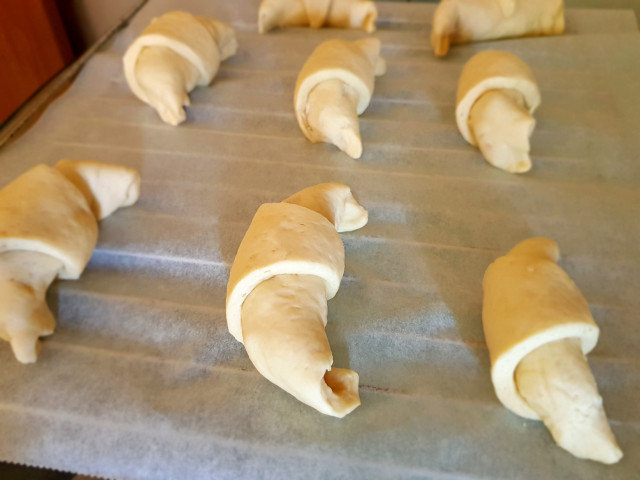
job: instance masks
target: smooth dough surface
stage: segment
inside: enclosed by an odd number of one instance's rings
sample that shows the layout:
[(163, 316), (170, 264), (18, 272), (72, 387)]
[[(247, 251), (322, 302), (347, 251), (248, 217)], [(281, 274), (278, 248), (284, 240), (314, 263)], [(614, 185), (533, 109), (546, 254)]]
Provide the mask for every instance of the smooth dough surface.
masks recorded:
[(22, 250), (0, 252), (0, 339), (9, 342), (16, 358), (20, 363), (34, 363), (37, 359), (40, 346), (39, 337), (52, 334), (55, 328), (55, 320), (47, 305), (45, 297), (47, 289), (59, 272), (63, 265), (60, 260), (49, 255), (37, 252)]
[[(312, 142), (328, 142), (338, 144), (340, 140), (330, 141), (341, 130), (342, 125), (334, 126), (341, 121), (342, 114), (346, 125), (353, 123), (357, 116), (363, 113), (369, 104), (374, 88), (375, 76), (385, 74), (386, 65), (380, 54), (381, 43), (378, 39), (370, 38), (353, 41), (329, 40), (319, 45), (306, 61), (298, 76), (294, 96), (294, 105), (297, 121), (304, 135)], [(328, 121), (321, 120), (319, 115), (310, 117), (310, 111), (322, 112), (333, 100), (322, 95), (312, 95), (313, 91), (326, 82), (339, 82), (349, 89), (343, 93), (350, 100), (352, 112), (334, 111)], [(341, 91), (340, 84), (331, 90), (336, 97), (336, 108), (341, 103), (346, 103), (342, 97), (338, 97)], [(359, 141), (359, 130), (357, 136)]]
[(175, 126), (186, 120), (185, 107), (190, 105), (189, 93), (196, 85), (201, 74), (195, 65), (168, 47), (155, 46), (143, 48), (139, 54), (135, 68), (135, 73), (138, 84), (144, 93), (148, 104), (153, 107), (164, 122)]
[(229, 331), (244, 345), (252, 361), (261, 374), (303, 402), (328, 415), (343, 417), (359, 405), (358, 374), (348, 369), (332, 368), (333, 359), (324, 328), (327, 322), (327, 300), (337, 293), (344, 269), (344, 247), (337, 232), (355, 229), (367, 223), (367, 213), (354, 199), (348, 186), (328, 182), (304, 189), (280, 203), (262, 205), (258, 210), (238, 250), (231, 270), (227, 291), (227, 319)]
[(377, 18), (377, 10), (374, 2), (369, 0), (263, 0), (260, 5), (258, 23), (259, 33), (265, 33), (274, 28), (280, 27), (309, 26), (313, 28), (319, 28), (323, 26), (342, 28), (360, 28), (368, 32), (375, 32), (375, 22)]
[(491, 372), (492, 380), (498, 399), (511, 411), (526, 418), (539, 419), (538, 415), (519, 394), (514, 377), (515, 370), (522, 359), (541, 345), (565, 338), (576, 338), (580, 340), (583, 353), (587, 353), (593, 349), (597, 342), (599, 330), (592, 317), (586, 301), (575, 284), (557, 263), (559, 252), (556, 243), (546, 238), (531, 238), (518, 244), (506, 255), (497, 259), (486, 270), (483, 281), (483, 327), (492, 365)]
[(533, 74), (527, 64), (515, 55), (502, 51), (488, 50), (475, 55), (465, 64), (458, 83), (456, 111), (456, 122), (459, 130), (466, 141), (477, 147), (477, 142), (469, 127), (469, 114), (476, 101), (485, 93), (491, 90), (511, 90), (521, 93), (526, 110), (532, 115), (541, 102), (540, 92)]
[(37, 166), (26, 172), (0, 191), (0, 338), (9, 342), (17, 360), (23, 363), (34, 363), (37, 359), (39, 348), (39, 337), (53, 333), (55, 320), (46, 303), (45, 296), (48, 287), (55, 278), (74, 279), (79, 277), (91, 256), (97, 240), (97, 219), (105, 217), (119, 207), (131, 205), (138, 199), (140, 181), (138, 173), (129, 168), (89, 161), (62, 160), (54, 168), (44, 165)]
[(442, 0), (435, 11), (431, 36), (431, 44), (437, 57), (446, 55), (450, 45), (470, 42), (513, 37), (551, 35), (563, 34), (565, 24), (563, 0)]
[(468, 121), (469, 127), (474, 140), (484, 157), (490, 164), (507, 171), (514, 173), (522, 173), (531, 170), (531, 161), (529, 155), (530, 147), (529, 138), (535, 126), (535, 120), (528, 111), (521, 93), (514, 90), (501, 89), (487, 91), (478, 98), (471, 108)]
[(64, 279), (78, 279), (90, 258), (96, 243), (98, 228), (96, 220), (84, 195), (56, 169), (45, 165), (39, 165), (24, 173), (0, 191), (0, 251), (27, 250), (43, 253), (58, 259), (64, 264), (59, 276)]
[(351, 231), (364, 227), (368, 221), (368, 213), (354, 198), (350, 189), (347, 185), (335, 183), (325, 183), (312, 186), (300, 191), (282, 202), (296, 204), (319, 213), (335, 226), (337, 232), (344, 232)]
[(309, 128), (320, 136), (320, 140), (334, 145), (354, 159), (360, 158), (363, 148), (359, 128), (359, 121), (357, 111), (358, 94), (356, 90), (338, 79), (324, 80), (313, 88), (309, 94), (307, 102), (306, 117)]
[(327, 319), (327, 302), (324, 282), (321, 278), (311, 275), (277, 275), (259, 284), (247, 297), (242, 307), (242, 325), (244, 345), (252, 362), (263, 376), (304, 403), (327, 415), (343, 417), (360, 404), (358, 393), (358, 374), (352, 370), (332, 368), (333, 358), (325, 330)]
[(262, 204), (258, 209), (240, 245), (231, 270), (227, 290), (227, 304), (226, 311), (229, 330), (238, 341), (242, 342), (241, 313), (241, 306), (247, 296), (258, 285), (265, 280), (276, 275), (287, 274), (315, 275), (325, 280), (326, 298), (331, 299), (338, 290), (344, 269), (344, 247), (335, 227), (324, 217), (316, 212), (302, 206), (286, 203)]
[(595, 380), (582, 350), (580, 340), (576, 338), (567, 338), (544, 344), (523, 358), (516, 369), (515, 377), (519, 393), (538, 414), (552, 435), (557, 444), (577, 457), (589, 459), (609, 464), (619, 461), (622, 455), (609, 425)]
[(140, 175), (133, 169), (117, 165), (91, 161), (61, 160), (55, 166), (75, 187), (83, 193), (96, 219), (100, 220), (110, 215), (119, 208), (133, 205), (138, 200), (140, 193)]
[[(159, 108), (159, 112), (165, 121), (171, 124), (177, 124), (184, 120), (184, 115), (174, 110), (176, 106), (182, 107), (185, 103), (185, 97), (195, 85), (208, 85), (217, 73), (221, 61), (234, 54), (237, 49), (237, 42), (232, 28), (223, 22), (178, 11), (173, 11), (153, 20), (137, 39), (128, 48), (123, 58), (125, 77), (133, 93), (144, 102)], [(150, 50), (155, 48), (161, 48), (154, 53)], [(139, 78), (140, 73), (143, 77), (143, 83)], [(172, 98), (162, 98), (171, 94)]]

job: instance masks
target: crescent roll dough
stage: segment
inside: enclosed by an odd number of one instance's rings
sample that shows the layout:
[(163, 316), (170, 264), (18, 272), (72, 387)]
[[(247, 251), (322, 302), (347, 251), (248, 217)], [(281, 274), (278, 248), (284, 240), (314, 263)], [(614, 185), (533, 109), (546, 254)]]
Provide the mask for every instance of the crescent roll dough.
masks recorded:
[(345, 185), (334, 183), (320, 184), (304, 189), (283, 201), (285, 203), (296, 204), (319, 213), (332, 223), (338, 232), (344, 232), (356, 230), (365, 226), (368, 220), (368, 216), (367, 212), (354, 198), (349, 187)]
[(369, 38), (355, 41), (329, 40), (319, 45), (307, 60), (298, 75), (294, 97), (294, 105), (297, 121), (303, 133), (310, 141), (332, 143), (353, 158), (359, 158), (363, 152), (359, 129), (358, 115), (362, 114), (369, 104), (373, 93), (375, 77), (384, 74), (386, 70), (386, 64), (380, 56), (380, 43), (378, 39)]
[(541, 100), (537, 84), (529, 67), (518, 57), (510, 53), (499, 51), (485, 51), (475, 55), (466, 63), (460, 78), (457, 93), (456, 120), (458, 128), (465, 140), (475, 146), (479, 147), (485, 159), (492, 165), (513, 173), (527, 172), (531, 167), (529, 138), (535, 126), (532, 114), (539, 105)]
[(97, 240), (97, 218), (102, 218), (120, 206), (130, 205), (138, 199), (140, 178), (134, 170), (119, 166), (88, 162), (63, 160), (54, 168), (44, 165), (36, 166), (19, 177), (0, 191), (0, 338), (10, 342), (16, 358), (23, 363), (36, 362), (39, 345), (38, 337), (53, 333), (55, 321), (45, 302), (46, 289), (55, 278), (78, 279), (91, 256)]
[(611, 463), (618, 461), (622, 455), (611, 432), (594, 379), (584, 355), (593, 349), (597, 342), (599, 330), (592, 317), (586, 301), (575, 284), (557, 264), (559, 253), (556, 243), (546, 238), (533, 238), (521, 242), (506, 255), (498, 259), (488, 267), (483, 280), (484, 299), (482, 316), (485, 335), (491, 359), (491, 377), (498, 399), (511, 411), (526, 418), (543, 420), (558, 444), (576, 456)]
[(378, 14), (374, 2), (370, 0), (263, 0), (259, 9), (258, 27), (260, 33), (265, 33), (274, 28), (292, 26), (310, 26), (315, 29), (324, 26), (342, 28), (360, 28), (370, 33), (376, 30), (375, 24)]
[(237, 43), (233, 29), (223, 22), (179, 11), (173, 11), (153, 20), (137, 39), (128, 48), (123, 58), (125, 77), (133, 93), (140, 99), (155, 108), (163, 121), (172, 125), (177, 125), (187, 119), (183, 107), (189, 105), (188, 93), (196, 86), (206, 85), (210, 84), (217, 72), (221, 62), (236, 53)]
[(457, 44), (503, 38), (529, 36), (558, 35), (563, 33), (565, 24), (563, 0), (442, 0), (435, 11), (431, 36), (431, 44), (436, 56), (445, 56), (451, 44)]
[(133, 205), (139, 197), (140, 191), (140, 179), (138, 174), (135, 170), (120, 166), (91, 161), (62, 160), (57, 163), (55, 168), (64, 174), (67, 179), (84, 195), (94, 216), (99, 220), (107, 217), (119, 208)]
[(346, 369), (332, 368), (333, 359), (324, 328), (327, 322), (327, 300), (336, 295), (344, 270), (344, 248), (337, 231), (350, 230), (367, 224), (367, 213), (352, 196), (349, 187), (339, 184), (321, 184), (306, 189), (280, 203), (262, 204), (256, 213), (240, 245), (231, 270), (227, 291), (226, 313), (229, 331), (239, 341), (243, 343), (251, 360), (262, 375), (304, 403), (327, 415), (343, 417), (359, 405), (357, 373)]

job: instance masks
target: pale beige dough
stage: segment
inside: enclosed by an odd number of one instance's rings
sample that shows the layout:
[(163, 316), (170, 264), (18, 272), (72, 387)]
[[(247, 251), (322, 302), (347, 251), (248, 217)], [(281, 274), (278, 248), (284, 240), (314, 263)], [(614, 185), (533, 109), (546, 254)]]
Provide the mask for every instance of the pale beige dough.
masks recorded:
[(617, 463), (623, 455), (617, 444), (607, 420), (603, 405), (602, 398), (599, 394), (595, 380), (577, 338), (567, 338), (544, 344), (523, 358), (516, 369), (515, 376), (519, 393), (538, 414), (552, 435), (557, 444), (579, 458), (589, 459), (608, 464)]
[(0, 253), (0, 339), (9, 342), (16, 359), (22, 363), (31, 363), (36, 362), (40, 347), (39, 337), (52, 334), (55, 328), (55, 320), (45, 301), (46, 291), (51, 283), (59, 273), (63, 266), (62, 262), (58, 259), (42, 253), (24, 250), (15, 250)]
[(299, 205), (319, 213), (327, 219), (335, 228), (339, 232), (344, 232), (356, 230), (365, 226), (368, 221), (368, 213), (354, 198), (349, 187), (345, 185), (336, 183), (324, 183), (312, 186), (300, 191), (283, 201), (285, 203), (290, 203)]
[(500, 51), (484, 51), (472, 57), (464, 67), (459, 82), (457, 95), (456, 118), (457, 126), (466, 141), (480, 149), (485, 159), (492, 165), (512, 173), (522, 173), (528, 171), (531, 167), (529, 139), (535, 126), (535, 121), (532, 114), (540, 103), (540, 94), (537, 84), (529, 67), (515, 55)]
[(273, 277), (259, 284), (246, 299), (242, 308), (242, 327), (245, 348), (252, 362), (263, 376), (304, 403), (327, 415), (343, 417), (360, 404), (358, 393), (358, 374), (351, 370), (332, 368), (333, 358), (325, 331), (327, 319), (327, 301), (323, 279), (312, 275), (285, 275)]
[(531, 161), (529, 156), (530, 146), (529, 138), (535, 126), (535, 120), (526, 108), (522, 94), (513, 90), (506, 89), (502, 90), (491, 90), (481, 95), (471, 108), (468, 121), (470, 129), (480, 150), (487, 161), (494, 166), (513, 173), (523, 173), (529, 171), (531, 167)]
[(362, 153), (362, 142), (360, 137), (358, 117), (367, 107), (373, 93), (375, 77), (384, 74), (386, 70), (386, 64), (380, 56), (380, 41), (372, 38), (354, 41), (332, 40), (327, 41), (318, 46), (305, 63), (298, 76), (294, 97), (294, 105), (297, 121), (303, 133), (310, 141), (332, 143), (353, 158), (359, 158)]
[(0, 251), (25, 250), (39, 252), (59, 259), (63, 264), (59, 277), (65, 279), (78, 279), (91, 255), (97, 239), (97, 222), (83, 194), (57, 169), (44, 165), (39, 165), (24, 173), (0, 191)]
[(226, 312), (229, 330), (238, 341), (242, 341), (241, 314), (242, 303), (255, 287), (264, 281), (276, 275), (289, 274), (313, 275), (323, 279), (325, 283), (326, 296), (329, 300), (337, 293), (344, 270), (344, 248), (335, 227), (325, 218), (313, 210), (293, 204), (283, 203), (262, 204), (258, 209), (239, 247), (233, 263), (227, 288), (227, 297)]
[(498, 398), (508, 409), (525, 418), (542, 419), (549, 427), (556, 441), (564, 448), (583, 457), (601, 461), (614, 461), (618, 447), (609, 431), (596, 387), (583, 354), (592, 350), (597, 342), (599, 330), (592, 317), (586, 301), (575, 284), (557, 264), (559, 253), (556, 243), (546, 238), (532, 238), (519, 243), (506, 255), (497, 259), (488, 267), (483, 280), (483, 326), (491, 360), (491, 377)]
[(336, 295), (344, 269), (344, 248), (337, 232), (351, 230), (367, 224), (367, 213), (352, 196), (349, 187), (339, 184), (322, 184), (302, 190), (281, 203), (263, 204), (258, 210), (238, 250), (231, 270), (227, 291), (227, 321), (229, 330), (237, 340), (243, 342), (250, 358), (261, 374), (303, 402), (328, 415), (343, 417), (359, 405), (357, 373), (346, 369), (332, 368), (333, 359), (324, 328), (327, 321), (327, 300)]
[(158, 46), (156, 47), (146, 47), (141, 50), (136, 64), (135, 71), (138, 83), (145, 94), (149, 104), (155, 109), (162, 120), (171, 125), (178, 125), (186, 120), (186, 113), (183, 107), (190, 106), (190, 99), (188, 94), (195, 86), (200, 74), (195, 66), (186, 59), (167, 47)]
[(92, 161), (66, 160), (61, 160), (54, 166), (58, 171), (62, 172), (69, 181), (79, 190), (83, 193), (96, 219), (100, 220), (110, 215), (119, 208), (133, 205), (140, 196), (140, 176), (136, 170), (122, 166)]
[(369, 0), (263, 0), (260, 5), (258, 17), (258, 27), (260, 33), (265, 33), (272, 29), (280, 27), (309, 26), (316, 28), (324, 26), (342, 28), (359, 28), (369, 32), (375, 31), (375, 24), (377, 17), (377, 10), (374, 2)]
[(139, 193), (139, 175), (128, 168), (94, 162), (63, 160), (54, 168), (44, 165), (37, 166), (26, 172), (0, 191), (0, 338), (10, 343), (17, 360), (23, 363), (32, 363), (36, 361), (39, 349), (39, 337), (53, 333), (55, 321), (45, 302), (46, 289), (55, 278), (78, 279), (92, 254), (97, 238), (97, 219), (104, 217), (120, 206), (130, 205), (137, 200)]
[(220, 21), (179, 11), (173, 11), (153, 20), (137, 39), (128, 48), (123, 58), (125, 76), (130, 88), (136, 96), (156, 109), (162, 120), (172, 125), (177, 125), (185, 120), (186, 116), (183, 106), (190, 104), (188, 94), (195, 86), (209, 85), (215, 76), (221, 62), (235, 54), (237, 47), (234, 31), (230, 26)]
[(357, 112), (357, 93), (355, 89), (338, 79), (323, 81), (309, 93), (306, 116), (309, 126), (322, 137), (322, 141), (333, 144), (352, 158), (359, 158), (362, 153), (362, 143), (359, 130), (359, 122)]
[(457, 44), (503, 38), (529, 36), (554, 35), (562, 34), (564, 30), (564, 9), (563, 0), (442, 0), (435, 11), (430, 41), (436, 56), (446, 56), (451, 44)]

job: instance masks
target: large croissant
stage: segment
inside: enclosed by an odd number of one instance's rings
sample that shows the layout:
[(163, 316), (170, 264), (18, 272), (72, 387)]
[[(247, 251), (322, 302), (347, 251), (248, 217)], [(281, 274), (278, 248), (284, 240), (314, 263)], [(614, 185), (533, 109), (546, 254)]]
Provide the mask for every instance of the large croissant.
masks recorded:
[(367, 212), (355, 201), (348, 186), (330, 183), (308, 188), (280, 203), (263, 204), (256, 213), (235, 257), (228, 282), (226, 311), (229, 330), (236, 339), (243, 343), (251, 360), (262, 375), (301, 401), (327, 415), (343, 417), (359, 405), (357, 373), (349, 369), (332, 368), (333, 358), (325, 331), (327, 320), (327, 301), (337, 293), (344, 270), (344, 248), (338, 232), (354, 230), (367, 224)]
[(258, 25), (260, 33), (265, 33), (274, 28), (290, 26), (310, 26), (315, 29), (324, 26), (343, 28), (360, 28), (368, 32), (375, 32), (375, 24), (378, 14), (374, 2), (370, 0), (263, 0), (259, 9)]
[(26, 172), (0, 191), (0, 338), (10, 343), (17, 360), (23, 363), (32, 363), (36, 361), (39, 349), (39, 337), (53, 333), (56, 322), (45, 301), (46, 290), (55, 278), (78, 279), (88, 262), (97, 241), (98, 221), (120, 207), (131, 205), (138, 199), (140, 180), (137, 172), (128, 168), (95, 162), (62, 160), (54, 168), (44, 165), (37, 166)]
[(491, 377), (499, 400), (510, 410), (523, 417), (542, 420), (549, 429), (556, 443), (576, 456), (606, 463), (615, 463), (623, 456), (611, 431), (594, 378), (584, 355), (595, 347), (600, 332), (589, 310), (587, 303), (575, 284), (557, 264), (559, 253), (556, 243), (546, 238), (532, 238), (519, 243), (506, 255), (498, 259), (488, 267), (483, 280), (483, 326), (492, 364)]
[(183, 107), (191, 104), (188, 94), (195, 86), (209, 85), (214, 78), (222, 61), (235, 54), (237, 45), (233, 29), (228, 25), (220, 21), (179, 11), (173, 11), (153, 20), (137, 39), (128, 48), (123, 58), (124, 70), (127, 82), (135, 95), (156, 110), (163, 121), (176, 126), (187, 118)]

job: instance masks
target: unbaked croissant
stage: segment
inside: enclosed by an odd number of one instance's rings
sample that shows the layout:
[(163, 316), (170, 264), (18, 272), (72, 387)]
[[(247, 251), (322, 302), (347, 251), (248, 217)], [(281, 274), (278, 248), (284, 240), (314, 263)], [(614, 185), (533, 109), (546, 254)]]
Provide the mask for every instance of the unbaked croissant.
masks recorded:
[(457, 94), (456, 116), (457, 126), (465, 140), (480, 149), (485, 159), (492, 165), (513, 173), (527, 172), (531, 167), (529, 138), (535, 126), (535, 121), (532, 114), (539, 105), (541, 100), (537, 84), (529, 67), (515, 55), (500, 51), (484, 51), (472, 57), (465, 66), (460, 77)]
[(594, 378), (584, 355), (594, 348), (598, 340), (599, 330), (589, 310), (587, 303), (575, 284), (557, 264), (559, 253), (556, 243), (546, 238), (532, 238), (519, 243), (506, 255), (498, 259), (488, 267), (483, 280), (483, 326), (492, 364), (491, 377), (498, 399), (510, 410), (523, 417), (543, 420), (557, 444), (576, 456), (606, 463), (615, 463), (623, 456), (611, 431)]
[(378, 14), (374, 2), (370, 0), (263, 0), (259, 9), (258, 27), (260, 33), (265, 33), (274, 28), (292, 26), (310, 26), (314, 28), (325, 26), (343, 28), (360, 28), (368, 32), (375, 32), (375, 24)]
[(46, 290), (55, 278), (78, 279), (88, 262), (97, 241), (98, 220), (107, 216), (119, 207), (131, 205), (138, 199), (140, 179), (136, 171), (124, 167), (93, 162), (62, 160), (54, 168), (44, 165), (37, 166), (23, 174), (0, 191), (0, 338), (10, 343), (16, 359), (24, 364), (36, 362), (39, 349), (39, 337), (53, 333), (56, 322), (45, 301)]
[(304, 135), (313, 142), (325, 142), (333, 144), (353, 158), (359, 158), (362, 153), (362, 143), (360, 135), (358, 115), (362, 114), (369, 104), (374, 88), (375, 76), (383, 75), (386, 70), (386, 65), (380, 54), (381, 45), (379, 39), (370, 38), (353, 41), (329, 40), (319, 45), (307, 60), (298, 75), (294, 97), (294, 105), (297, 121)]
[(137, 39), (128, 48), (123, 58), (125, 77), (133, 93), (140, 99), (154, 108), (164, 122), (177, 126), (187, 118), (183, 107), (190, 104), (188, 93), (196, 86), (209, 85), (217, 73), (221, 62), (236, 53), (237, 43), (233, 29), (228, 25), (220, 21), (179, 11), (173, 11), (153, 20)]
[(355, 201), (348, 186), (331, 183), (310, 187), (280, 203), (263, 204), (256, 213), (241, 243), (232, 266), (227, 291), (226, 313), (229, 332), (243, 344), (252, 362), (262, 375), (304, 403), (327, 415), (343, 417), (360, 404), (357, 373), (349, 369), (332, 368), (333, 358), (325, 331), (327, 320), (327, 301), (337, 293), (344, 270), (344, 248), (338, 232), (353, 230), (367, 224), (367, 212)]
[(442, 0), (435, 11), (431, 36), (431, 44), (436, 55), (441, 56), (446, 55), (451, 44), (456, 44), (511, 37), (551, 35), (563, 34), (564, 28), (564, 13), (563, 0)]

